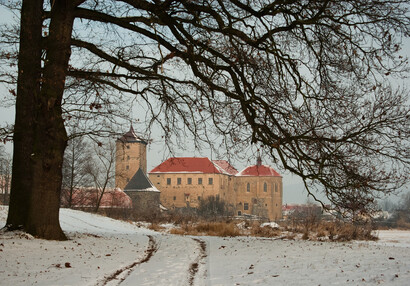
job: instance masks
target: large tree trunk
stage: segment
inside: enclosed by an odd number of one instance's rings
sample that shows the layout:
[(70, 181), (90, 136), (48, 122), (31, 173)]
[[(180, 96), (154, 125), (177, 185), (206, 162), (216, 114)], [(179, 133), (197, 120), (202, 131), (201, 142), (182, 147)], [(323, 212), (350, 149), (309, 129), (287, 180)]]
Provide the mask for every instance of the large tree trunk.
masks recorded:
[(34, 128), (35, 124), (34, 115), (35, 98), (37, 98), (40, 92), (41, 64), (41, 40), (43, 0), (34, 0), (30, 1), (23, 1), (21, 13), (20, 38), (16, 107), (16, 111), (13, 141), (14, 142), (12, 176), (9, 210), (7, 222), (9, 229), (21, 228), (25, 226), (28, 217), (31, 199), (31, 191), (33, 178), (32, 163)]
[[(45, 39), (46, 57), (42, 77), (37, 77), (20, 78), (23, 70), (19, 71), (19, 83), (23, 87), (28, 83), (32, 83), (34, 78), (41, 87), (35, 92), (29, 89), (22, 91), (18, 89), (17, 99), (21, 101), (27, 101), (31, 102), (31, 107), (26, 104), (22, 108), (26, 113), (16, 111), (16, 123), (22, 120), (21, 116), (25, 116), (22, 124), (18, 128), (20, 138), (14, 149), (15, 157), (20, 156), (13, 166), (13, 180), (12, 193), (17, 193), (17, 200), (14, 195), (11, 200), (16, 200), (10, 207), (8, 222), (11, 227), (21, 225), (25, 231), (42, 238), (62, 240), (66, 238), (59, 225), (59, 213), (63, 158), (67, 137), (62, 116), (61, 102), (64, 90), (65, 79), (70, 55), (70, 44), (74, 17), (73, 13), (75, 5), (72, 0), (55, 0), (51, 10), (51, 19), (48, 39)], [(35, 20), (41, 22), (42, 13), (38, 11), (38, 6), (36, 11), (26, 18), (41, 18)], [(28, 123), (31, 122), (30, 136), (24, 136)], [(41, 25), (39, 30), (32, 31), (38, 41), (39, 33), (41, 41)], [(15, 182), (27, 175), (24, 184)], [(26, 4), (33, 1), (23, 1), (23, 7), (33, 4)], [(24, 54), (26, 47), (22, 46), (19, 52)], [(24, 156), (15, 154), (20, 152), (24, 149)], [(22, 20), (22, 29), (27, 24)], [(40, 59), (40, 55), (36, 53), (36, 59)], [(25, 215), (15, 215), (21, 211)], [(15, 178), (14, 172), (21, 175)], [(27, 70), (32, 69), (28, 65)], [(38, 47), (37, 42), (33, 44)]]

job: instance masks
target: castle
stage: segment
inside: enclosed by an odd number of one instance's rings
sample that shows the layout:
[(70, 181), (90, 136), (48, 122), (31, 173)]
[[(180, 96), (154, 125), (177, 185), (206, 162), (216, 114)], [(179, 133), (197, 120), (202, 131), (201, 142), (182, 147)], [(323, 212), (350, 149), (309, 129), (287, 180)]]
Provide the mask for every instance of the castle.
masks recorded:
[(207, 158), (187, 157), (170, 158), (154, 168), (147, 174), (146, 141), (138, 137), (131, 126), (130, 130), (116, 141), (116, 164), (115, 185), (123, 190), (131, 197), (134, 207), (152, 211), (161, 205), (167, 209), (175, 209), (187, 207), (197, 208), (201, 200), (205, 199), (210, 196), (218, 196), (227, 203), (228, 209), (236, 215), (252, 215), (273, 221), (282, 218), (282, 207), (283, 193), (282, 176), (271, 167), (262, 164), (262, 159), (258, 157), (256, 164), (248, 167), (239, 172), (225, 160), (211, 160)]

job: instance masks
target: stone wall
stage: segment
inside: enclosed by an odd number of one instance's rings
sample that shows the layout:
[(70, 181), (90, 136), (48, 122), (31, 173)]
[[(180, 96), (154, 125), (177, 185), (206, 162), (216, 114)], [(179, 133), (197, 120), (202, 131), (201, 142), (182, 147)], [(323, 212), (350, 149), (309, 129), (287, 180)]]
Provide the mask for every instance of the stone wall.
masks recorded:
[(132, 206), (133, 210), (137, 213), (144, 214), (145, 216), (149, 216), (151, 214), (155, 214), (159, 213), (160, 209), (160, 192), (144, 191), (125, 191), (126, 194), (131, 198), (132, 202)]

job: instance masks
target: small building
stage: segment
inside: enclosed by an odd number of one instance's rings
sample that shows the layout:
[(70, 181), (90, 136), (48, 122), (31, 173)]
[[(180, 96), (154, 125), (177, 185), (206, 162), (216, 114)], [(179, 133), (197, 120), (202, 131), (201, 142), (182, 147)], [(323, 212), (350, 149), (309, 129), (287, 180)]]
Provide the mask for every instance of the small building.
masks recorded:
[(234, 191), (236, 195), (236, 212), (238, 215), (245, 214), (255, 215), (264, 218), (268, 218), (271, 220), (277, 220), (282, 218), (282, 207), (283, 195), (282, 176), (270, 166), (262, 165), (261, 159), (259, 157), (256, 165), (249, 166), (242, 170), (242, 171), (235, 175)]
[(132, 206), (134, 210), (141, 214), (148, 215), (152, 213), (158, 213), (160, 210), (160, 191), (154, 186), (152, 184), (148, 178), (142, 170), (143, 169), (138, 169), (138, 170), (125, 187), (124, 192), (131, 198), (132, 202)]
[(104, 192), (98, 188), (94, 188), (84, 187), (82, 188), (75, 188), (70, 195), (69, 190), (63, 189), (61, 195), (61, 207), (68, 207), (80, 209), (91, 209), (96, 208), (99, 202), (99, 208), (131, 208), (132, 204), (131, 200), (121, 189), (117, 188), (114, 189), (110, 188), (105, 189)]

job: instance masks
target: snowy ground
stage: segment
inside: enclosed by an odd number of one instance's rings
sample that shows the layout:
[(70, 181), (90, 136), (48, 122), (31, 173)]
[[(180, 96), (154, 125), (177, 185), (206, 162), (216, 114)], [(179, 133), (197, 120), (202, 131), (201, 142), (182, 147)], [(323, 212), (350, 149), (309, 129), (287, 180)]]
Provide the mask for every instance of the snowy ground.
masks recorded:
[[(62, 209), (60, 214), (62, 227), (69, 237), (69, 241), (62, 242), (39, 240), (22, 233), (8, 233), (0, 232), (0, 285), (156, 285), (281, 285), (410, 285), (410, 231), (379, 231), (379, 242), (355, 242), (347, 243), (281, 240), (246, 237), (231, 238), (178, 236), (158, 233), (138, 226), (91, 214), (66, 209)], [(0, 206), (0, 226), (5, 224), (7, 208)]]

